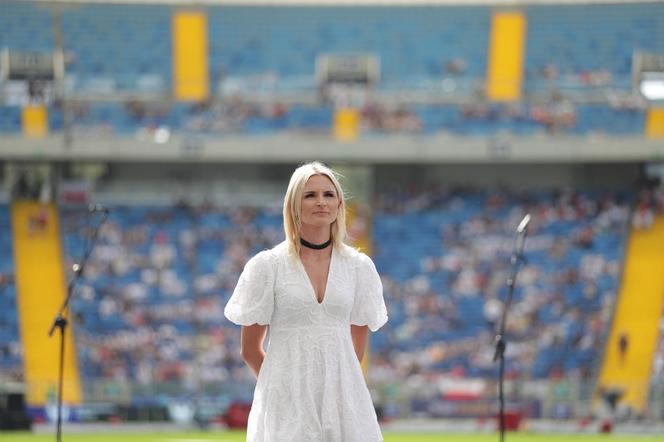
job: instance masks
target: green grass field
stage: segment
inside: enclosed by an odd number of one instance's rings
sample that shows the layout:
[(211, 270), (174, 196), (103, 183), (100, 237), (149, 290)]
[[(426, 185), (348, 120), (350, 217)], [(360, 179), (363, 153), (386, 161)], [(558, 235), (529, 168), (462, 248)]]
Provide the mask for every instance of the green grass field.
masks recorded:
[[(140, 434), (123, 432), (99, 434), (68, 434), (64, 432), (62, 438), (63, 442), (203, 442), (211, 441), (220, 442), (245, 442), (245, 432), (205, 432), (161, 433), (144, 433)], [(587, 442), (598, 441), (613, 442), (664, 441), (664, 435), (561, 435), (517, 433), (506, 433), (505, 442)], [(386, 433), (384, 434), (385, 442), (429, 442), (440, 441), (483, 442), (498, 441), (498, 434), (455, 434), (451, 433), (441, 434)], [(45, 434), (35, 435), (28, 433), (0, 432), (0, 441), (5, 442), (40, 442), (53, 441), (55, 438), (53, 434)]]

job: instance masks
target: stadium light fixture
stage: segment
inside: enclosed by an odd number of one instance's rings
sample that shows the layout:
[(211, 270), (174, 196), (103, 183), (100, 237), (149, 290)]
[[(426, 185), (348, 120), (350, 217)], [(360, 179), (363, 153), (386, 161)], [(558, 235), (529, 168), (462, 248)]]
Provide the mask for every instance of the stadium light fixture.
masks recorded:
[(642, 95), (647, 99), (652, 101), (657, 100), (664, 100), (664, 73), (658, 72), (643, 72), (639, 86), (639, 89)]

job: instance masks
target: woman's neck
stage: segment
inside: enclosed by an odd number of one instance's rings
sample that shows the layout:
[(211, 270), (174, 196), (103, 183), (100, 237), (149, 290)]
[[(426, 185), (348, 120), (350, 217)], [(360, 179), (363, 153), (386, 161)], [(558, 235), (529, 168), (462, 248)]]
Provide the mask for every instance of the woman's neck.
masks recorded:
[(312, 244), (321, 244), (327, 242), (331, 238), (331, 234), (329, 226), (324, 226), (320, 228), (306, 228), (303, 226), (300, 233), (300, 237)]

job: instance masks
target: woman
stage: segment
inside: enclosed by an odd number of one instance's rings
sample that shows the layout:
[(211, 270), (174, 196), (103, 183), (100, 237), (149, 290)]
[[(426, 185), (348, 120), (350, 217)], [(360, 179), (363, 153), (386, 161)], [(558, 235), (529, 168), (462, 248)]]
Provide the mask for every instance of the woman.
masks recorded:
[[(248, 262), (225, 309), (225, 317), (241, 326), (241, 355), (257, 377), (253, 403), (249, 418), (247, 442), (377, 442), (383, 440), (369, 393), (360, 366), (367, 342), (368, 330), (377, 331), (387, 320), (381, 283), (373, 262), (365, 255), (344, 244), (346, 232), (344, 195), (334, 171), (318, 162), (312, 162), (299, 167), (292, 175), (284, 200), (283, 217), (286, 240), (272, 249), (260, 252)], [(263, 344), (269, 326), (269, 349), (264, 353)]]

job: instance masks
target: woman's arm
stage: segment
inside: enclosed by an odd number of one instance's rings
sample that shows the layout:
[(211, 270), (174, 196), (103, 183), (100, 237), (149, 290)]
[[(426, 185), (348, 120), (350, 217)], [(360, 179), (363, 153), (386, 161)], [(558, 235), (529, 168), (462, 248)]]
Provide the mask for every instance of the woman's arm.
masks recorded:
[(357, 357), (360, 362), (361, 363), (365, 353), (368, 337), (368, 326), (363, 326), (351, 325), (351, 332), (353, 344)]
[(253, 324), (253, 325), (241, 327), (241, 356), (254, 373), (256, 377), (258, 377), (265, 355), (263, 348), (263, 344), (266, 334), (268, 325)]

